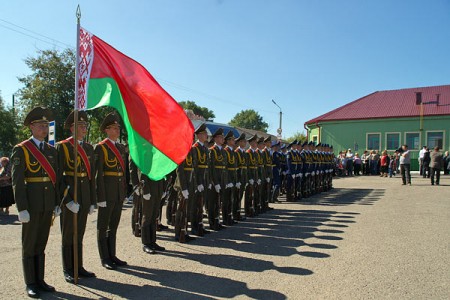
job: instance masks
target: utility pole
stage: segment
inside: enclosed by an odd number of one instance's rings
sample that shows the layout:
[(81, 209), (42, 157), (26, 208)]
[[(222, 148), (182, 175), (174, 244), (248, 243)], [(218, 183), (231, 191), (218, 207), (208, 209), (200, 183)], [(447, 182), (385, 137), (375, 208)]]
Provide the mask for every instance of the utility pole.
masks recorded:
[(279, 116), (279, 128), (277, 130), (278, 135), (277, 136), (278, 140), (281, 140), (282, 138), (282, 110), (280, 106), (275, 102), (276, 101), (272, 99), (272, 102), (280, 109)]

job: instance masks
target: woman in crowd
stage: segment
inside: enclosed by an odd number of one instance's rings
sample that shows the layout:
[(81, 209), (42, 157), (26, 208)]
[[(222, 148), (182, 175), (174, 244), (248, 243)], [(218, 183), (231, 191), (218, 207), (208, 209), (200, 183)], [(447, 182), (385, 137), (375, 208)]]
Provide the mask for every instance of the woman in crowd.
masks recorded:
[(388, 169), (389, 165), (389, 161), (390, 161), (389, 157), (387, 153), (387, 150), (384, 150), (382, 153), (380, 164), (380, 170), (381, 174), (380, 177), (387, 177)]
[(11, 166), (7, 157), (2, 157), (0, 160), (0, 214), (4, 214), (8, 215), (10, 206), (15, 203), (13, 195), (11, 175)]
[(369, 165), (369, 161), (370, 155), (368, 151), (366, 149), (361, 157), (362, 165), (362, 174), (364, 175), (368, 175), (370, 172)]
[(346, 164), (347, 176), (353, 176), (353, 164), (354, 156), (351, 150), (352, 149), (348, 149), (346, 155)]
[(354, 175), (360, 175), (361, 168), (362, 162), (361, 158), (360, 158), (358, 153), (356, 151), (354, 159)]

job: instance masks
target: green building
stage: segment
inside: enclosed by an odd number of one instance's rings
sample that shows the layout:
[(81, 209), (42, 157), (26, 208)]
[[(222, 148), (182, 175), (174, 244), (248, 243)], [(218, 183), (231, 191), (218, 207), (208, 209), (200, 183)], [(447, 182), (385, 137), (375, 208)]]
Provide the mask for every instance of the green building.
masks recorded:
[(426, 145), (431, 149), (438, 145), (443, 151), (449, 150), (450, 130), (450, 85), (439, 86), (403, 89), (398, 90), (378, 91), (363, 97), (306, 122), (305, 127), (309, 141), (319, 142), (333, 145), (335, 153), (350, 148), (361, 154), (366, 150), (387, 150), (391, 154), (403, 144), (407, 144), (411, 152), (411, 170), (418, 170), (418, 154), (421, 148)]

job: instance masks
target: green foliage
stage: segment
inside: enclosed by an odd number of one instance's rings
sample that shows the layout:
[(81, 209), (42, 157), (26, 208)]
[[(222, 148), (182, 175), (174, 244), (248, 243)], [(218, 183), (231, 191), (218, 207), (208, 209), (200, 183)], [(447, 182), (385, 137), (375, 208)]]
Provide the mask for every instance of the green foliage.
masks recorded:
[(193, 114), (199, 115), (205, 118), (205, 120), (209, 121), (213, 121), (213, 120), (215, 117), (215, 115), (213, 111), (208, 109), (209, 108), (199, 106), (193, 101), (188, 101), (182, 101), (178, 103), (185, 109), (189, 109), (193, 111), (195, 113)]
[(305, 134), (303, 133), (305, 132), (296, 132), (293, 136), (286, 139), (287, 142), (289, 143), (295, 141), (293, 140), (301, 141), (303, 143), (307, 138)]
[(2, 123), (2, 126), (0, 126), (0, 156), (10, 156), (12, 148), (16, 143), (16, 134), (17, 128), (15, 120), (14, 113), (13, 109), (9, 109), (5, 107), (5, 106), (2, 98), (0, 94), (0, 119)]
[(235, 115), (233, 119), (229, 122), (229, 125), (236, 127), (240, 127), (248, 129), (256, 130), (266, 132), (269, 126), (268, 123), (264, 122), (262, 117), (254, 110), (252, 109), (247, 109), (249, 110), (244, 110)]
[(18, 91), (19, 100), (18, 105), (19, 111), (18, 116), (21, 124), (28, 111), (37, 106), (43, 106), (51, 109), (54, 115), (56, 123), (56, 139), (59, 140), (64, 137), (63, 125), (66, 118), (72, 110), (74, 106), (75, 64), (75, 53), (72, 49), (67, 49), (62, 52), (55, 50), (37, 50), (38, 57), (29, 57), (25, 59), (25, 63), (31, 69), (32, 73), (24, 77), (17, 78), (25, 86)]

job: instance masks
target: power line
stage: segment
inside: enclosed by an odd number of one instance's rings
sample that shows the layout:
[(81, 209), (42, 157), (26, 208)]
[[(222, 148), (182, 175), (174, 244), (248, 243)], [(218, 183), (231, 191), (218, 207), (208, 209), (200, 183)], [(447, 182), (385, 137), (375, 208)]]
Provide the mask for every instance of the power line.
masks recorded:
[[(20, 29), (23, 31), (1, 24), (0, 23), (0, 27), (2, 27), (15, 32), (34, 39), (60, 48), (65, 48), (65, 47), (74, 48), (74, 46), (57, 40), (53, 38), (47, 36), (18, 25), (6, 20), (0, 18), (0, 21)], [(180, 84), (169, 81), (161, 78), (157, 78), (159, 82), (165, 83), (167, 85), (177, 89), (196, 94), (206, 97), (211, 100), (222, 103), (230, 104), (238, 107), (250, 109), (255, 109), (253, 107), (236, 102), (228, 100), (200, 91), (186, 87)], [(276, 112), (271, 111), (263, 110), (258, 109), (257, 111), (263, 112), (272, 114)], [(62, 44), (57, 46), (57, 43)], [(48, 40), (41, 39), (43, 38)], [(60, 46), (62, 45), (66, 47)]]
[[(67, 47), (73, 48), (74, 46), (60, 41), (42, 34), (33, 31), (21, 26), (8, 21), (0, 18), (0, 22), (1, 21), (15, 27), (28, 32), (34, 35), (36, 35), (34, 36), (31, 35), (23, 32), (16, 29), (11, 28), (1, 24), (0, 25), (1, 26), (5, 28), (16, 32), (35, 39), (43, 42), (51, 44), (57, 46), (54, 44), (58, 43)], [(51, 42), (42, 39), (36, 36), (40, 36), (41, 37), (50, 40)], [(60, 46), (58, 46), (58, 47), (62, 47)]]

